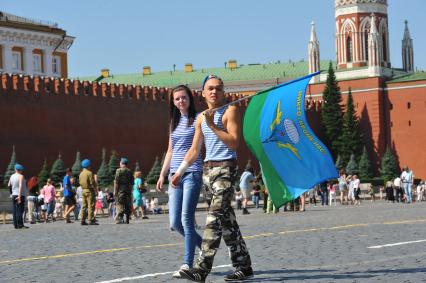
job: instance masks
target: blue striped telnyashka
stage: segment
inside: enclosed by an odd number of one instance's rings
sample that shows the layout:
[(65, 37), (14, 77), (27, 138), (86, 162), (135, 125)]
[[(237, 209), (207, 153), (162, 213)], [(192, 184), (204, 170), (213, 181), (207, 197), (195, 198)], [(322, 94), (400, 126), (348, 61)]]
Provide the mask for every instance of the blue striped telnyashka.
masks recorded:
[[(188, 116), (182, 115), (178, 125), (175, 129), (171, 134), (172, 151), (172, 155), (170, 167), (170, 172), (175, 173), (181, 163), (184, 159), (185, 155), (191, 146), (195, 132), (195, 128), (196, 118), (190, 127), (187, 126), (188, 122)], [(197, 159), (186, 171), (189, 172), (202, 171), (202, 159), (200, 154)]]
[[(206, 149), (206, 156), (204, 161), (220, 161), (232, 159), (237, 159), (236, 151), (229, 149), (229, 147), (219, 139), (215, 133), (209, 128), (204, 119), (203, 118), (202, 125), (202, 131), (204, 136), (204, 140)], [(217, 126), (219, 128), (226, 131), (222, 124), (222, 118), (227, 108), (228, 107), (224, 107), (216, 112), (214, 116), (214, 122)]]

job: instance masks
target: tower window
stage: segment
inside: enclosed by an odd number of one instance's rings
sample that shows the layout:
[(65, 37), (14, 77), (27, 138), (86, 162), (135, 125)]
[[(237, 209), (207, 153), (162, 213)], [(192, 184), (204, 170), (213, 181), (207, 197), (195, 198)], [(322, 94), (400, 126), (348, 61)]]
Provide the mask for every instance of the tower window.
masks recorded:
[(382, 36), (383, 46), (383, 61), (386, 62), (388, 61), (387, 54), (387, 46), (386, 37), (386, 33), (385, 30)]
[(411, 107), (411, 103), (409, 102), (407, 102), (407, 108), (410, 109)]
[(408, 123), (409, 126), (411, 126), (411, 120), (409, 120)]
[(352, 40), (350, 36), (347, 39), (347, 62), (352, 62), (353, 60), (353, 49)]
[(368, 61), (369, 60), (368, 47), (368, 40), (369, 32), (366, 31), (365, 33), (364, 40), (364, 47), (365, 57), (365, 61)]
[(389, 105), (389, 109), (392, 110), (393, 108), (393, 104), (391, 102)]

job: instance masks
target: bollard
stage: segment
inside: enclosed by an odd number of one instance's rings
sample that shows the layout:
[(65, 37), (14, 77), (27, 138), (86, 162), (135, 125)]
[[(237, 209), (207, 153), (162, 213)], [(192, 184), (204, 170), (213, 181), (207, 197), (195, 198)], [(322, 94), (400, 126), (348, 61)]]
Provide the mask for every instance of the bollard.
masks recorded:
[(3, 224), (6, 224), (6, 219), (7, 215), (6, 211), (4, 211), (2, 212), (3, 218)]

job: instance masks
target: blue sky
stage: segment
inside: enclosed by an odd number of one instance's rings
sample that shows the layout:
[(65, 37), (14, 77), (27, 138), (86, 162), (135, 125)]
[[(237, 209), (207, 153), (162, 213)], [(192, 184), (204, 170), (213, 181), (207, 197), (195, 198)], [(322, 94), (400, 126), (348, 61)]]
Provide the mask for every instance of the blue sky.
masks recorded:
[[(239, 64), (260, 63), (307, 59), (307, 46), (309, 38), (311, 21), (315, 20), (320, 46), (321, 59), (335, 59), (335, 43), (334, 0), (219, 0), (213, 1), (191, 0), (107, 0), (77, 0), (69, 1), (47, 0), (32, 1), (18, 0), (1, 0), (0, 10), (17, 15), (41, 20), (57, 22), (68, 34), (77, 37), (69, 52), (69, 76), (98, 75), (101, 68), (109, 68), (113, 74), (141, 72), (143, 66), (149, 65), (154, 72), (172, 70), (174, 63), (177, 69), (183, 69), (184, 63), (192, 63), (194, 68), (213, 67), (221, 67), (228, 59), (236, 59)], [(406, 18), (409, 22), (409, 26), (414, 45), (415, 66), (426, 71), (426, 33), (423, 29), (426, 0), (388, 0), (391, 62), (394, 67), (401, 67), (401, 42)]]

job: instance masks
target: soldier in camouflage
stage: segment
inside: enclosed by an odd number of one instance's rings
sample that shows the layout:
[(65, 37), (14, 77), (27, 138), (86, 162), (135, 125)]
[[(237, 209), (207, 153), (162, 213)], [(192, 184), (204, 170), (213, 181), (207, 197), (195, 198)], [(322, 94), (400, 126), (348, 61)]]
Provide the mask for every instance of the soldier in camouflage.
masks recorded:
[(133, 181), (134, 181), (132, 173), (127, 167), (128, 161), (126, 158), (121, 158), (120, 164), (120, 168), (117, 169), (114, 180), (114, 195), (116, 202), (116, 213), (115, 224), (121, 224), (125, 222), (123, 216), (126, 215), (126, 219), (125, 223), (129, 224), (132, 202), (132, 193)]
[(212, 196), (206, 223), (206, 228), (204, 232), (200, 255), (194, 269), (181, 269), (180, 273), (183, 278), (198, 282), (204, 282), (212, 268), (214, 257), (219, 247), (222, 236), (230, 251), (231, 261), (236, 270), (225, 277), (225, 281), (240, 281), (254, 277), (249, 252), (241, 234), (231, 202), (234, 194), (233, 185), (236, 178), (236, 151), (240, 138), (240, 115), (237, 107), (226, 105), (223, 81), (215, 75), (208, 75), (202, 84), (203, 92), (208, 108), (203, 114), (198, 116), (196, 123), (196, 128), (192, 145), (178, 169), (171, 179), (172, 185), (176, 185), (190, 164), (194, 162), (200, 151), (204, 140), (206, 150), (206, 154), (203, 173), (203, 181), (207, 190)]
[[(98, 189), (94, 174), (90, 171), (91, 163), (89, 159), (85, 159), (80, 163), (83, 169), (79, 176), (79, 182), (82, 188), (82, 205), (81, 209), (82, 213), (81, 221), (81, 225), (99, 225), (95, 220), (94, 214), (95, 208), (95, 200), (98, 193)], [(88, 224), (86, 221), (86, 216), (90, 222)], [(87, 214), (85, 213), (87, 209)]]

